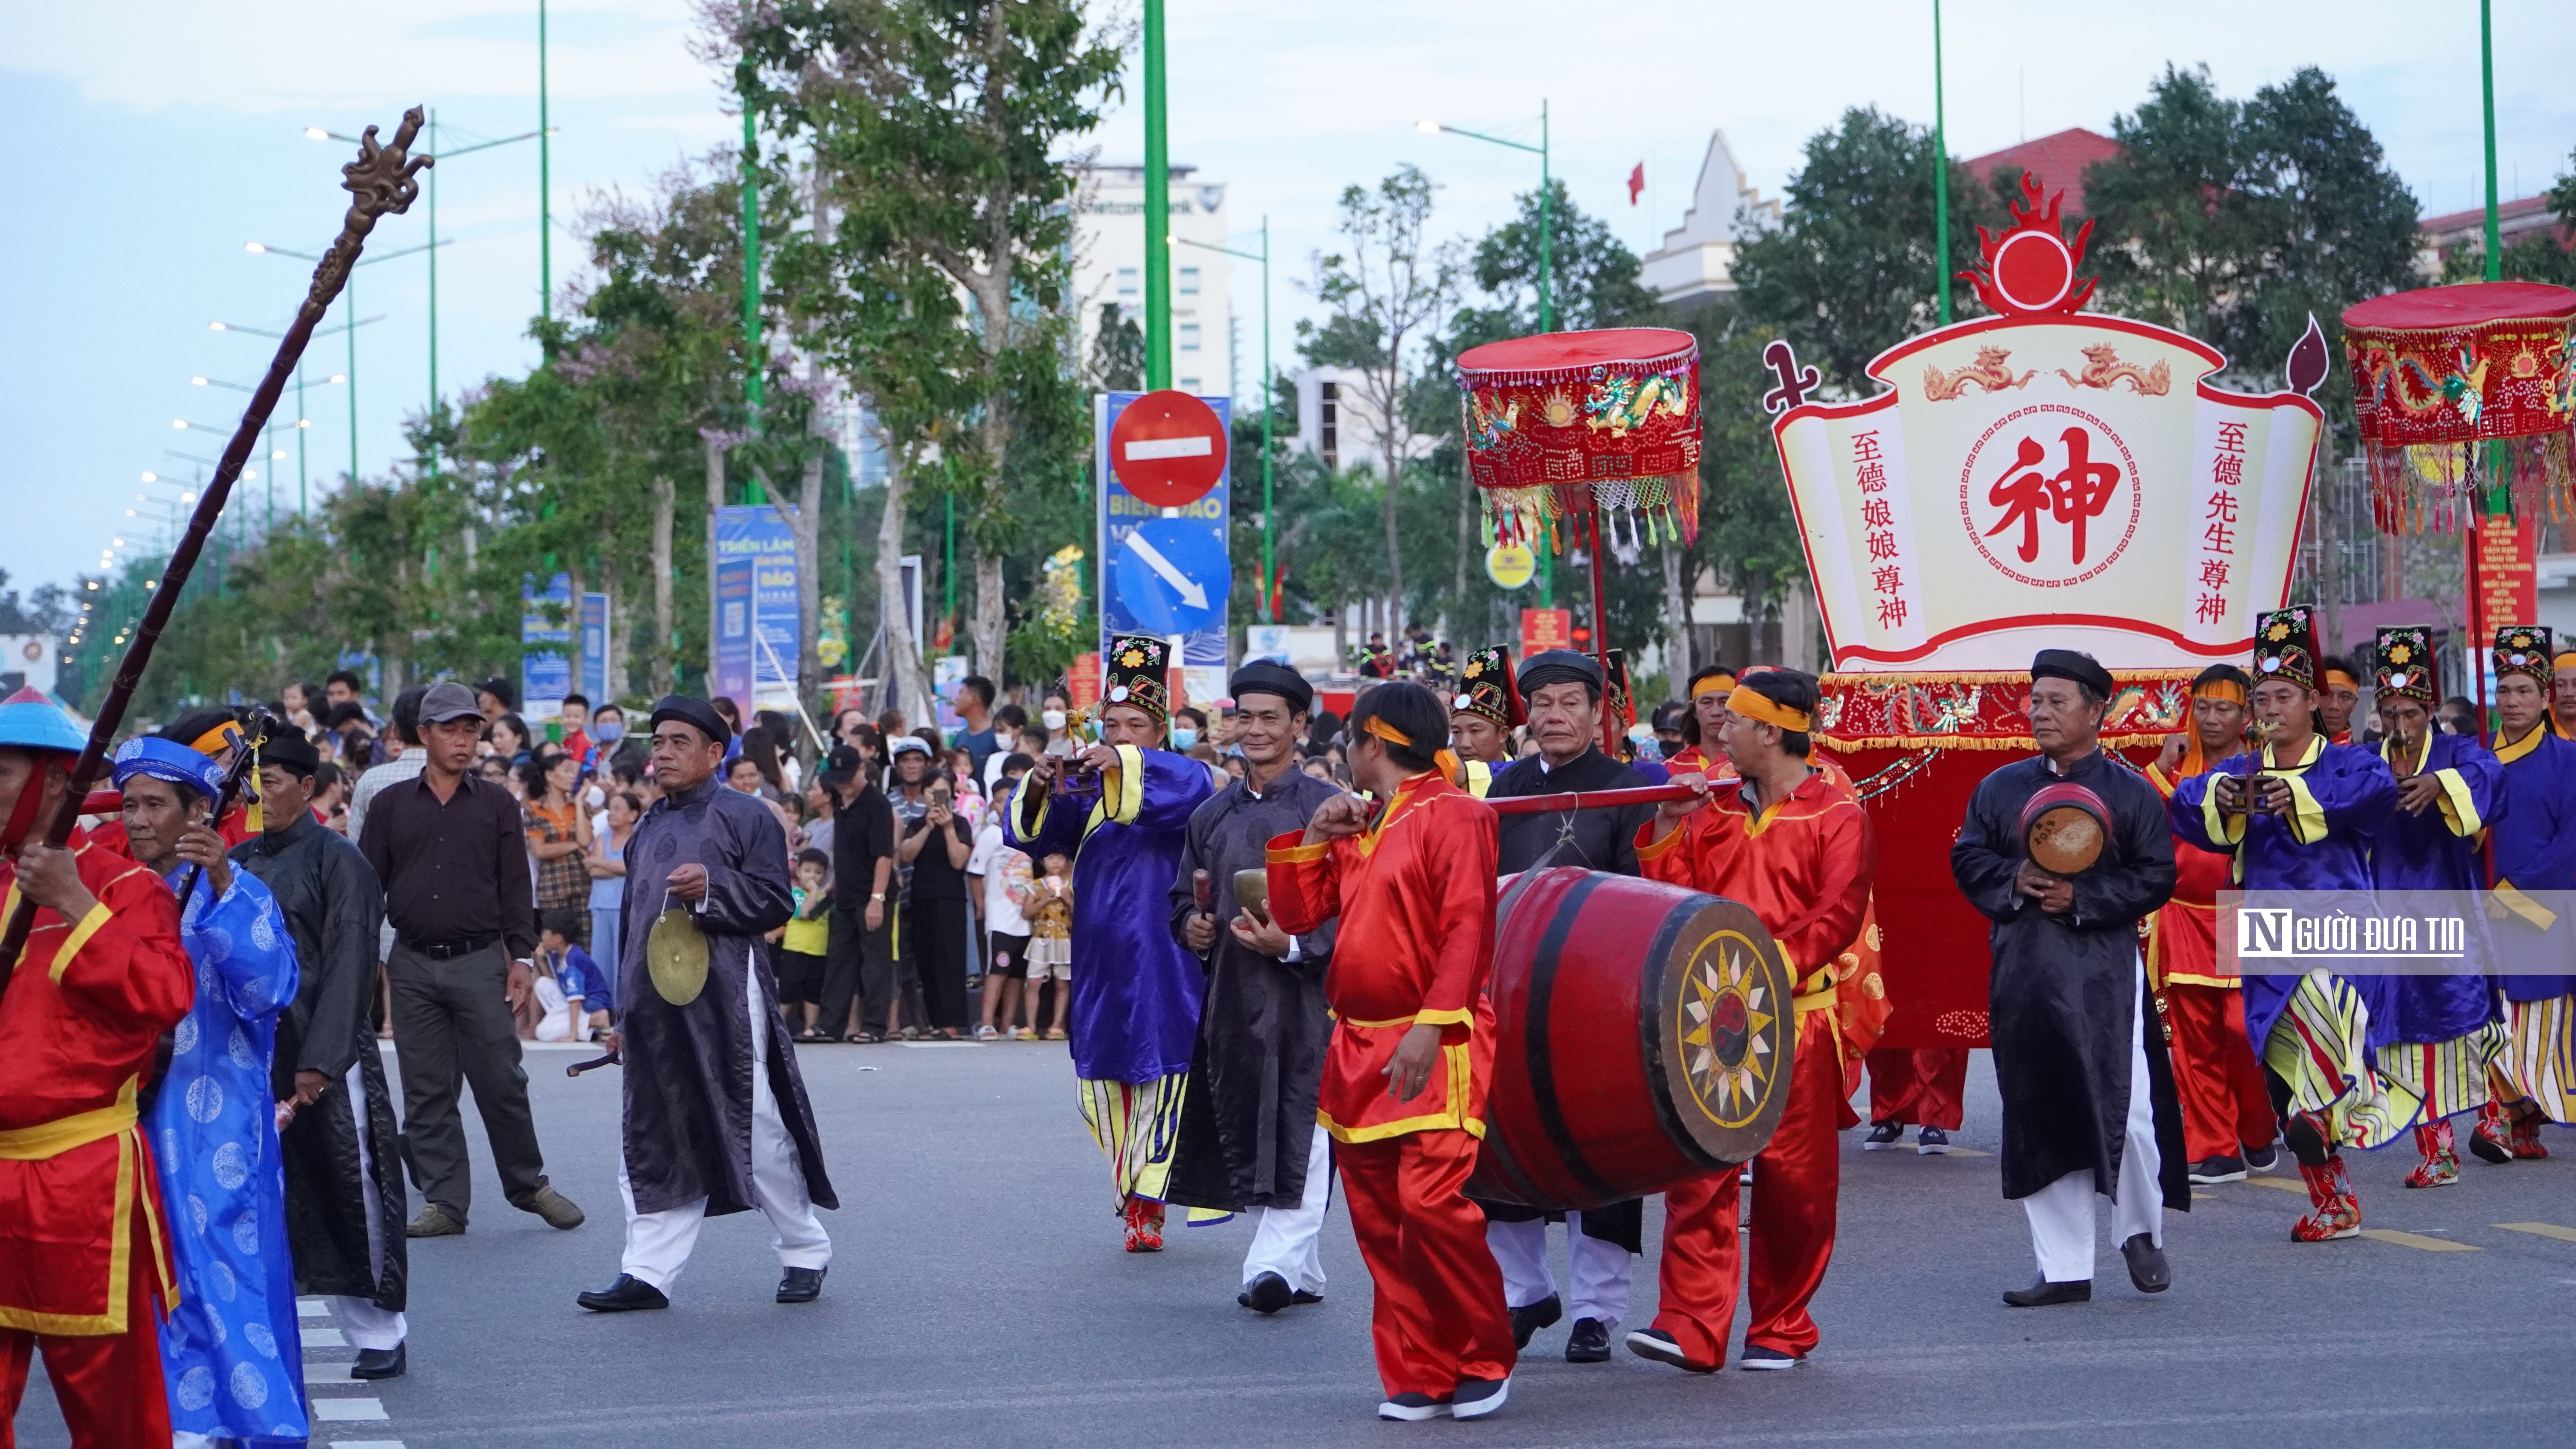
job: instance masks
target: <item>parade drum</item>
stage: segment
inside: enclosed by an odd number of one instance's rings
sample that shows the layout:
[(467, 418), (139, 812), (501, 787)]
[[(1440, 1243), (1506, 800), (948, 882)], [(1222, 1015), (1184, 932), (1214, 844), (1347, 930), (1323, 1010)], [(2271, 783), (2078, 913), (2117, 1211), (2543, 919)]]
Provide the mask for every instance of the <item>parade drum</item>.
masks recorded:
[(2100, 857), (2109, 826), (2109, 809), (2095, 793), (2080, 784), (2062, 782), (2045, 786), (2033, 794), (2022, 812), (2021, 823), (2027, 855), (2041, 869), (2063, 877), (2088, 871)]
[(1585, 1209), (1658, 1192), (1750, 1159), (1768, 1142), (1786, 1102), (1794, 1037), (1793, 981), (1778, 946), (1750, 908), (1731, 900), (1632, 877), (1559, 866), (1519, 876), (1501, 903), (1490, 992), (1498, 1029), (1484, 1140), (1470, 1195), (1546, 1209)]

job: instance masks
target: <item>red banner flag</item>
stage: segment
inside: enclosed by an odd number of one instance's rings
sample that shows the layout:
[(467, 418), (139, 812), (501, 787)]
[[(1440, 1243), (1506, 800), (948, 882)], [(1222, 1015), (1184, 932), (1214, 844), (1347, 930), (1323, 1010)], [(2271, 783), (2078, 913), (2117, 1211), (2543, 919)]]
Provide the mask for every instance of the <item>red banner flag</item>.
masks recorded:
[(1636, 205), (1639, 198), (1646, 186), (1645, 169), (1641, 161), (1635, 166), (1627, 181), (1632, 207)]

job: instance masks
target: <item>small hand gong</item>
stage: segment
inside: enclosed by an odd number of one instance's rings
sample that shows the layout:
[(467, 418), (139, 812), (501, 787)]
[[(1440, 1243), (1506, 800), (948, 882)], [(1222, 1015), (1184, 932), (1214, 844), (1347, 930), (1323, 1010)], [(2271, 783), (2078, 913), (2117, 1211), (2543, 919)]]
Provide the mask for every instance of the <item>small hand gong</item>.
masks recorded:
[(1269, 923), (1267, 868), (1254, 868), (1237, 871), (1234, 876), (1234, 894), (1239, 907), (1265, 925)]
[(651, 927), (647, 943), (648, 976), (657, 995), (670, 1004), (683, 1007), (698, 998), (704, 988), (709, 970), (710, 952), (707, 940), (686, 909), (675, 906), (662, 912)]

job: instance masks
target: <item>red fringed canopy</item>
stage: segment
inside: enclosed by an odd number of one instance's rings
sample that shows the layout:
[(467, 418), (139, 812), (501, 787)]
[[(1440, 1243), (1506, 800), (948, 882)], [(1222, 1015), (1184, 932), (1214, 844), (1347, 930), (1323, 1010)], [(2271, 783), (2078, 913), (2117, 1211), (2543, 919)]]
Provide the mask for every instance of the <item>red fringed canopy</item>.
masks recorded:
[[(1485, 542), (1556, 543), (1554, 520), (1571, 513), (1609, 517), (1613, 550), (1631, 559), (1646, 541), (1696, 537), (1701, 441), (1697, 343), (1690, 333), (1641, 327), (1549, 334), (1488, 344), (1466, 352), (1457, 360), (1468, 468), (1483, 501)], [(1629, 532), (1623, 541), (1614, 530), (1623, 516)]]
[[(2372, 482), (2375, 518), (2382, 531), (2458, 530), (2476, 513), (2500, 511), (2567, 519), (2576, 508), (2576, 467), (2570, 440), (2576, 436), (2576, 368), (2571, 368), (2569, 337), (2576, 328), (2576, 290), (2535, 283), (2493, 282), (2422, 289), (2375, 298), (2344, 312), (2344, 346), (2353, 374), (2359, 429)], [(2501, 502), (2485, 496), (2500, 486), (2508, 491)]]

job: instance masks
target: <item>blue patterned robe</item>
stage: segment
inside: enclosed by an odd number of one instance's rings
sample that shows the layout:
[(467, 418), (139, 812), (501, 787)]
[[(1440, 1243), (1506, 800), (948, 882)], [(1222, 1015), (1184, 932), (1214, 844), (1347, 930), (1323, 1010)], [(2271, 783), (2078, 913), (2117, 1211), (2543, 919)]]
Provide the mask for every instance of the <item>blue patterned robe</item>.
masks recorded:
[[(299, 972), (292, 936), (267, 886), (236, 866), (231, 887), (217, 900), (202, 877), (182, 909), (182, 939), (196, 971), (195, 1001), (174, 1032), (172, 1060), (147, 1120), (177, 1271), (180, 1301), (159, 1334), (174, 1430), (262, 1445), (303, 1445), (310, 1438), (270, 1065), (279, 1013), (296, 1000)], [(168, 879), (174, 891), (188, 873), (184, 866)]]
[[(1050, 801), (1041, 791), (1015, 794), (1004, 811), (1005, 843), (1039, 861), (1052, 852), (1073, 858), (1073, 975), (1070, 1020), (1072, 1056), (1078, 1078), (1139, 1084), (1188, 1073), (1204, 997), (1205, 969), (1170, 932), (1168, 900), (1193, 811), (1215, 792), (1208, 768), (1197, 760), (1163, 751), (1120, 746), (1121, 767)], [(1216, 890), (1230, 892), (1231, 881), (1217, 881)]]
[[(2416, 769), (2435, 776), (2443, 790), (2435, 805), (2419, 815), (2395, 809), (2373, 844), (2372, 881), (2383, 890), (2476, 891), (2485, 888), (2476, 837), (2506, 814), (2502, 767), (2488, 750), (2471, 737), (2432, 732), (2427, 735), (2428, 754)], [(2498, 1018), (2484, 974), (2441, 976), (2415, 975), (2389, 977), (2382, 989), (2392, 1012), (2389, 1041), (2434, 1045), (2467, 1036)], [(2474, 959), (2487, 960), (2486, 923), (2482, 912), (2466, 916)], [(2392, 765), (2412, 763), (2391, 740), (2379, 751)]]
[[(2257, 753), (2238, 755), (2180, 783), (2167, 807), (2174, 836), (2199, 848), (2235, 856), (2234, 880), (2244, 890), (2371, 891), (2370, 849), (2395, 811), (2396, 783), (2386, 762), (2369, 749), (2331, 744), (2316, 735), (2303, 762), (2265, 765), (2262, 770), (2289, 783), (2297, 809), (2288, 817), (2265, 814), (2221, 817), (2209, 792), (2212, 781), (2226, 775), (2245, 777), (2256, 772)], [(2248, 1037), (2258, 1059), (2300, 976), (2245, 974), (2241, 982)], [(2387, 976), (2350, 978), (2368, 1011), (2368, 1041), (2374, 1047), (2389, 1044), (2396, 1014)]]
[[(2499, 732), (2494, 743), (2509, 809), (2493, 826), (2491, 845), (2495, 885), (2500, 894), (2507, 885), (2524, 892), (2576, 890), (2576, 745), (2544, 724), (2518, 744), (2507, 744)], [(2576, 927), (2562, 911), (2545, 932), (2517, 911), (2494, 926), (2503, 949), (2519, 953), (2552, 952), (2566, 960)], [(2538, 1002), (2576, 993), (2576, 975), (2505, 975), (2495, 979), (2507, 1001)]]

